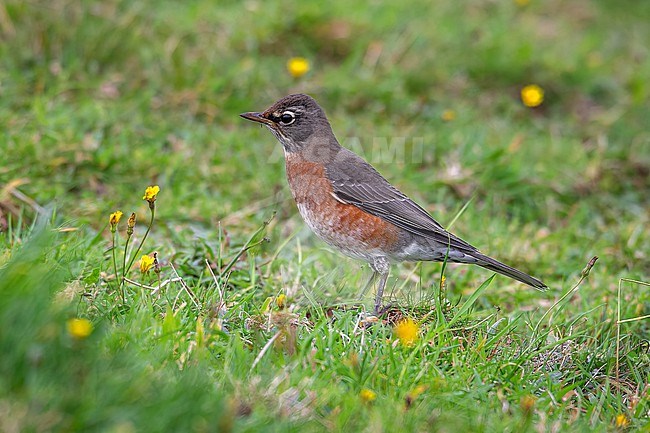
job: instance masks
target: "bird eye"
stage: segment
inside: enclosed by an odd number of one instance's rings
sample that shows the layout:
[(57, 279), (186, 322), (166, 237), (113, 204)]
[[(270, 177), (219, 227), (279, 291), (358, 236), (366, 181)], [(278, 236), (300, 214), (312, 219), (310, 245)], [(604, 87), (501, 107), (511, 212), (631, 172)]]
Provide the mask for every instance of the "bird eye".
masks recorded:
[(280, 117), (280, 122), (285, 125), (288, 125), (294, 122), (296, 117), (294, 113), (290, 111), (284, 111)]

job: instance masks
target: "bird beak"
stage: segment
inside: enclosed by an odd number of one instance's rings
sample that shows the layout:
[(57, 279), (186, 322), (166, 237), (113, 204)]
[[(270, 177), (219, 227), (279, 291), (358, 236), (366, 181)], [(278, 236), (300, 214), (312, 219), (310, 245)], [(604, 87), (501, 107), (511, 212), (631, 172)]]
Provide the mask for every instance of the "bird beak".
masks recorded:
[(258, 112), (246, 112), (239, 115), (243, 118), (251, 121), (260, 123), (265, 125), (272, 126), (273, 122), (269, 119), (263, 116), (263, 114)]

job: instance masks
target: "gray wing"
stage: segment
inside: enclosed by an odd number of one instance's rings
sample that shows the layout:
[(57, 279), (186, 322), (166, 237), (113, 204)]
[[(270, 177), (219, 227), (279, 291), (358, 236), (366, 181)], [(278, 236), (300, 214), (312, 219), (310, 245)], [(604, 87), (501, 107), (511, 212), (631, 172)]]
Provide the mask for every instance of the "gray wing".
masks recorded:
[(336, 156), (334, 164), (327, 164), (331, 168), (326, 169), (326, 175), (332, 183), (334, 195), (341, 201), (356, 206), (364, 211), (381, 218), (397, 226), (414, 234), (430, 238), (442, 244), (468, 253), (478, 251), (476, 248), (447, 231), (422, 208), (404, 194), (394, 187), (371, 166), (358, 156), (344, 147)]

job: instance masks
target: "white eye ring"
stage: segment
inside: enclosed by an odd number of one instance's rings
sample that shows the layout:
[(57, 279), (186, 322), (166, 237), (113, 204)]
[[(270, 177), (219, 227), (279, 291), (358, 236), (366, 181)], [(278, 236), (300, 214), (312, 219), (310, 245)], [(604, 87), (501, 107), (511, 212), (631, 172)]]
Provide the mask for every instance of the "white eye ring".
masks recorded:
[(295, 121), (296, 117), (295, 113), (291, 111), (288, 110), (283, 112), (280, 116), (280, 122), (284, 125), (289, 125), (293, 123)]

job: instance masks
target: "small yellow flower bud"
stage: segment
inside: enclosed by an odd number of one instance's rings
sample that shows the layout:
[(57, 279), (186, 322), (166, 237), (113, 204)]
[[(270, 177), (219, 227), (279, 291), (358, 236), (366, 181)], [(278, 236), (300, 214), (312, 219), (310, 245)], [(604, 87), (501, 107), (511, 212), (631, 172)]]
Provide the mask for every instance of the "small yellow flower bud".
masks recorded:
[(286, 305), (286, 295), (284, 294), (280, 294), (276, 299), (276, 305), (277, 305), (279, 309), (284, 309)]
[(83, 318), (74, 318), (68, 320), (66, 324), (67, 330), (72, 337), (76, 339), (85, 339), (91, 334), (93, 330), (93, 326), (91, 322), (87, 319)]
[(441, 117), (443, 121), (448, 122), (453, 121), (456, 117), (456, 113), (455, 111), (450, 109), (447, 109), (442, 112)]
[(132, 213), (127, 222), (127, 235), (129, 235), (129, 236), (133, 234), (135, 225), (136, 225), (136, 214), (134, 213)]
[(144, 255), (141, 257), (140, 264), (140, 270), (142, 273), (146, 273), (151, 269), (154, 264), (154, 258), (148, 255)]
[(534, 407), (536, 402), (536, 398), (534, 396), (530, 395), (526, 395), (521, 398), (520, 402), (520, 406), (523, 412), (527, 414), (531, 413)]
[(414, 401), (423, 393), (428, 389), (428, 385), (420, 385), (416, 387), (406, 395), (405, 399), (406, 407), (407, 409), (411, 407)]
[(586, 278), (589, 274), (591, 270), (594, 266), (597, 260), (598, 260), (598, 256), (594, 256), (590, 260), (585, 267), (581, 272), (581, 277)]
[(157, 252), (153, 252), (153, 256), (154, 264), (153, 262), (154, 271), (157, 275), (158, 274), (161, 272), (161, 268), (160, 264), (158, 260), (158, 254)]
[(295, 78), (300, 78), (308, 72), (310, 68), (309, 61), (302, 57), (292, 57), (287, 63), (287, 69), (291, 76)]
[(615, 423), (616, 427), (620, 428), (624, 428), (628, 426), (630, 422), (626, 415), (622, 414), (618, 414), (615, 419)]
[(366, 388), (361, 390), (359, 395), (362, 401), (366, 403), (370, 403), (374, 401), (374, 399), (375, 401), (377, 396), (375, 392), (369, 389)]

